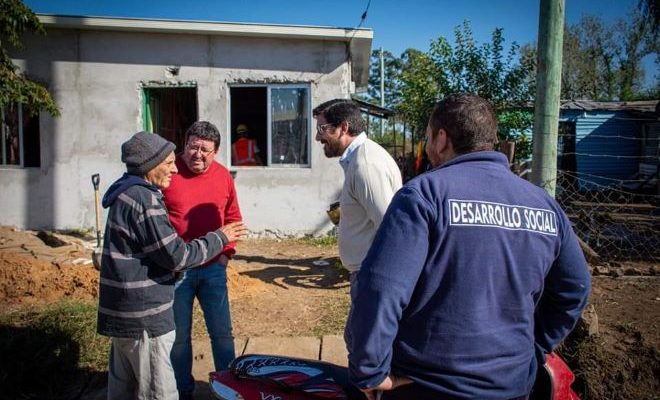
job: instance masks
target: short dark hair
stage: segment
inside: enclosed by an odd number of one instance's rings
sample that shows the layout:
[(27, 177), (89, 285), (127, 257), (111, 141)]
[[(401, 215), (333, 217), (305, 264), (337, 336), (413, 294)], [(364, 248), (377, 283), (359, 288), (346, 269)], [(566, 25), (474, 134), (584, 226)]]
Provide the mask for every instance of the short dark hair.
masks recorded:
[(221, 138), (220, 134), (216, 126), (210, 122), (206, 121), (196, 121), (190, 126), (186, 132), (185, 137), (185, 142), (187, 143), (190, 136), (196, 136), (201, 139), (210, 140), (214, 142), (216, 152), (220, 146)]
[(436, 104), (428, 121), (434, 138), (440, 129), (444, 129), (451, 141), (454, 151), (457, 155), (479, 151), (492, 150), (497, 142), (497, 120), (492, 107), (488, 101), (474, 94), (459, 93), (448, 96)]
[(355, 136), (366, 130), (366, 124), (361, 114), (359, 106), (353, 101), (345, 99), (336, 99), (327, 101), (314, 108), (313, 115), (315, 117), (322, 115), (328, 123), (337, 126), (343, 122), (348, 122), (348, 131), (351, 136)]

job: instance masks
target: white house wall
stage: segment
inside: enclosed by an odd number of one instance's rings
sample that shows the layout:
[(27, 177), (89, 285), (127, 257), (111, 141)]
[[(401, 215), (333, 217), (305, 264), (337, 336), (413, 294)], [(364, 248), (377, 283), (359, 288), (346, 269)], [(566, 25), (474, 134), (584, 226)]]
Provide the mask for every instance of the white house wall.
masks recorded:
[[(24, 50), (13, 54), (15, 62), (31, 76), (47, 83), (61, 110), (61, 117), (55, 119), (43, 112), (40, 119), (41, 168), (0, 168), (0, 224), (29, 228), (89, 228), (95, 226), (94, 195), (90, 176), (95, 173), (101, 174), (101, 195), (125, 169), (120, 160), (120, 145), (143, 126), (141, 111), (142, 102), (140, 81), (197, 82), (199, 119), (214, 122), (222, 132), (222, 144), (217, 160), (226, 165), (230, 155), (225, 144), (229, 142), (228, 99), (229, 85), (244, 83), (293, 83), (309, 85), (312, 107), (332, 98), (349, 96), (351, 76), (344, 42), (268, 39), (227, 36), (50, 29), (47, 37), (26, 38)], [(254, 234), (283, 235), (322, 234), (332, 228), (325, 213), (328, 204), (337, 199), (343, 175), (336, 159), (326, 159), (319, 144), (313, 141), (312, 131), (311, 168), (238, 168), (235, 181), (244, 218)], [(167, 66), (180, 66), (180, 72), (174, 81), (166, 72)]]

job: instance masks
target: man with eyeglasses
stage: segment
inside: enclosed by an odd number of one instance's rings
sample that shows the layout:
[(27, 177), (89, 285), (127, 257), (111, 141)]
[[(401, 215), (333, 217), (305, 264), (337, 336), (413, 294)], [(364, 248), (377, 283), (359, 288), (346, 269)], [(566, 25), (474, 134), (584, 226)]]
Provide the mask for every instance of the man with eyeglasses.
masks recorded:
[(340, 257), (343, 265), (351, 274), (351, 294), (353, 298), (357, 272), (370, 246), (387, 208), (394, 194), (402, 185), (401, 173), (395, 161), (385, 149), (367, 137), (366, 124), (356, 103), (345, 99), (334, 99), (317, 106), (312, 112), (317, 121), (317, 132), (315, 140), (321, 143), (326, 157), (339, 157), (339, 162), (344, 171), (345, 178), (339, 200), (341, 212), (338, 228), (338, 242)]
[[(242, 220), (234, 182), (228, 170), (215, 160), (220, 144), (220, 133), (214, 124), (206, 121), (197, 121), (187, 130), (184, 150), (178, 155), (175, 162), (180, 174), (174, 176), (170, 186), (163, 192), (170, 220), (180, 236), (187, 241), (199, 236), (198, 232), (207, 232), (231, 222)], [(235, 242), (225, 246), (220, 255), (200, 267), (185, 273), (175, 287), (174, 314), (176, 329), (176, 337), (171, 353), (180, 399), (191, 399), (194, 388), (194, 380), (192, 374), (192, 349), (191, 340), (193, 300), (196, 296), (203, 311), (207, 328), (211, 341), (213, 357), (216, 370), (226, 369), (235, 356), (227, 288), (226, 268), (229, 260), (235, 252)]]

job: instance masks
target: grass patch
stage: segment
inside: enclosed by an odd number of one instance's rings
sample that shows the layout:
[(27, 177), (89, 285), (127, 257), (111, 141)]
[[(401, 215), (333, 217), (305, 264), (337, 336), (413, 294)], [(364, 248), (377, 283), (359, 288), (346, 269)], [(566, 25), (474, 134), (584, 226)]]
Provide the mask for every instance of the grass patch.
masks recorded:
[(76, 302), (62, 302), (43, 308), (30, 308), (0, 315), (0, 397), (9, 398), (45, 398), (54, 399), (75, 398), (89, 386), (99, 381), (106, 369), (110, 339), (96, 334), (96, 305)]
[(332, 247), (337, 245), (337, 239), (336, 235), (327, 235), (323, 236), (317, 237), (310, 236), (306, 236), (296, 239), (299, 243), (316, 246), (321, 247)]
[(313, 329), (313, 335), (318, 336), (342, 334), (347, 321), (348, 314), (350, 307), (350, 297), (347, 292), (342, 295), (334, 296), (324, 301), (320, 308), (322, 311), (321, 317), (317, 324)]
[(75, 237), (80, 239), (87, 240), (96, 239), (96, 232), (94, 228), (71, 228), (73, 229), (56, 230), (55, 232), (57, 233)]

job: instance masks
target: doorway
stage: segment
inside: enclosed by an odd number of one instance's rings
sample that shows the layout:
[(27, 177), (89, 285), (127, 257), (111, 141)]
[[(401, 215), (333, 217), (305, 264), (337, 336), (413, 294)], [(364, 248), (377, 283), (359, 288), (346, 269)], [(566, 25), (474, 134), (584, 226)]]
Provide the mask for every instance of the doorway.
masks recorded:
[(185, 144), (185, 133), (190, 126), (198, 119), (197, 94), (196, 87), (144, 87), (144, 127), (145, 131), (159, 134), (168, 140), (176, 144), (178, 152), (182, 150)]

